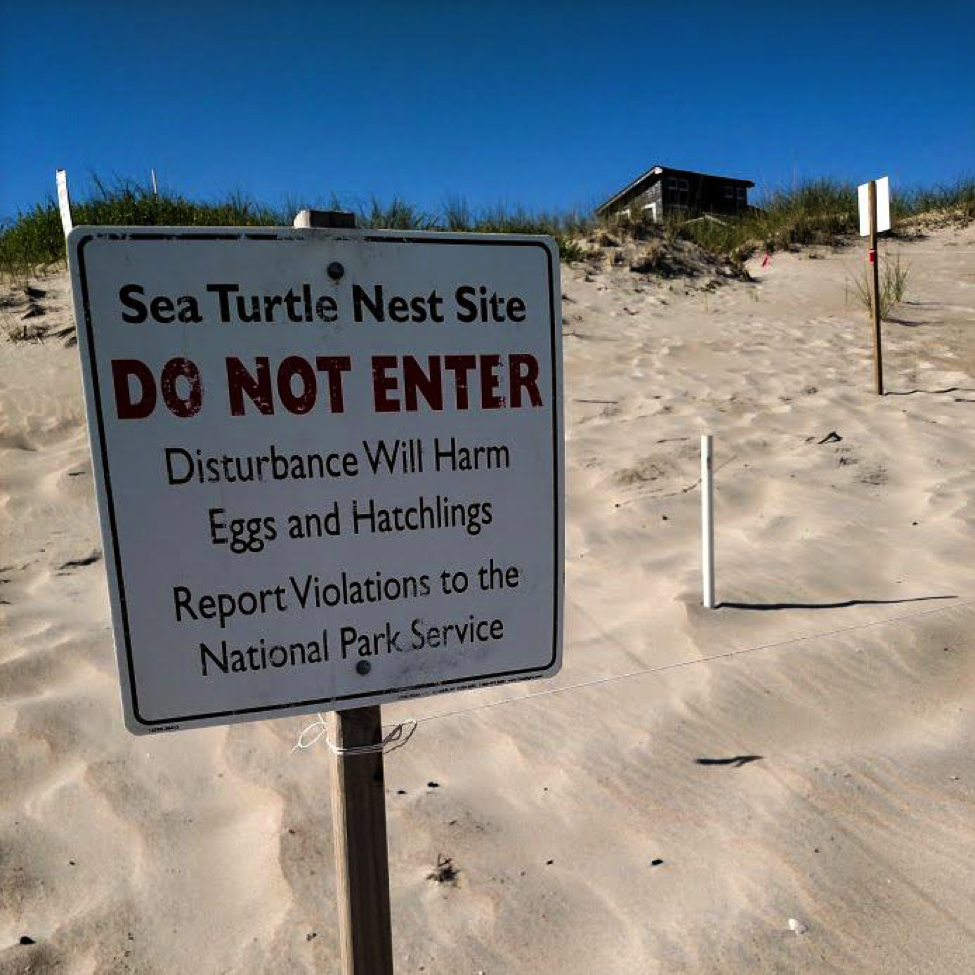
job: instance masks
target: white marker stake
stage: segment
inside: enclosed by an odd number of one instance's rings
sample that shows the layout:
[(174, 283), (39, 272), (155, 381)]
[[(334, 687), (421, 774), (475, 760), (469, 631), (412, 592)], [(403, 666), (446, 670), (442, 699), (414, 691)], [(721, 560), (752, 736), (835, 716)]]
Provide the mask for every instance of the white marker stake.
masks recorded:
[(56, 178), (58, 195), (58, 199), (63, 230), (66, 237), (72, 231), (73, 227), (67, 182), (66, 171), (59, 168), (56, 172)]
[(711, 609), (715, 608), (714, 585), (714, 541), (713, 518), (713, 456), (711, 435), (701, 435), (701, 526), (702, 548), (702, 602), (704, 607)]
[(156, 175), (153, 167), (150, 171), (151, 173), (151, 180), (153, 193), (154, 197), (158, 195)]

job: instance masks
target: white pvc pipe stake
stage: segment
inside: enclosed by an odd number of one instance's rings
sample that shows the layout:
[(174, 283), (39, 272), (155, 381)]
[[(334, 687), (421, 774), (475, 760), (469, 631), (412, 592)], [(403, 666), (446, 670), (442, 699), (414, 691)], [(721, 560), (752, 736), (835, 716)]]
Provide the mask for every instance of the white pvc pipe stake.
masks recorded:
[(73, 229), (70, 198), (68, 190), (66, 171), (59, 168), (56, 172), (56, 180), (60, 213), (62, 223), (63, 231), (66, 237)]
[(704, 607), (711, 609), (715, 608), (714, 565), (713, 491), (713, 456), (711, 435), (701, 435), (701, 528), (702, 550), (702, 602)]

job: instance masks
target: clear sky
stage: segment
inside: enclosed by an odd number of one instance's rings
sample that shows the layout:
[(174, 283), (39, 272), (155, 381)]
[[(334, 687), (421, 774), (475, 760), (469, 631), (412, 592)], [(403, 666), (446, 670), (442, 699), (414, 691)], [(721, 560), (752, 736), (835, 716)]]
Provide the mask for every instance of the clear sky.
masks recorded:
[(477, 205), (503, 202), (541, 209), (592, 205), (650, 166), (660, 163), (754, 179), (761, 188), (825, 174), (858, 181), (889, 173), (895, 186), (942, 181), (975, 172), (975, 2), (756, 2), (746, 3), (507, 0), (290, 2), (144, 0), (140, 2), (0, 0), (0, 215), (10, 215), (53, 192), (55, 167), (67, 168), (75, 197), (84, 195), (89, 173), (145, 178), (154, 166), (163, 185), (206, 200), (236, 190), (274, 204), (327, 199), (333, 192), (350, 202), (398, 196), (435, 209), (451, 194)]

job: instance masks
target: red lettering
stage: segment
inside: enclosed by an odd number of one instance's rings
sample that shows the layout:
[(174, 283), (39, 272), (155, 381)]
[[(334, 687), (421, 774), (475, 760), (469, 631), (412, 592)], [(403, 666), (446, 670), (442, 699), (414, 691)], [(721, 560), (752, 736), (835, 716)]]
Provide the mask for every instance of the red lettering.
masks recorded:
[[(140, 419), (148, 417), (153, 411), (156, 403), (156, 387), (152, 372), (143, 362), (133, 359), (119, 359), (111, 362), (117, 414), (120, 419)], [(139, 384), (141, 393), (137, 401), (132, 399), (130, 379), (135, 379)]]
[[(277, 384), (279, 396), (284, 406), (291, 413), (301, 415), (309, 412), (315, 405), (317, 389), (316, 375), (308, 362), (299, 356), (288, 356), (280, 363), (277, 373)], [(301, 392), (296, 395), (291, 382), (296, 375), (301, 382)]]
[(255, 358), (257, 374), (255, 379), (237, 357), (226, 358), (227, 383), (231, 412), (233, 416), (245, 416), (244, 392), (248, 395), (260, 412), (265, 415), (272, 415), (274, 411), (269, 363), (268, 357), (259, 356)]
[(455, 396), (457, 409), (465, 410), (469, 408), (469, 398), (468, 373), (476, 368), (477, 361), (474, 355), (447, 355), (444, 360), (445, 368), (454, 373), (455, 387)]
[(443, 410), (443, 395), (440, 356), (428, 356), (429, 375), (425, 373), (414, 356), (404, 356), (403, 368), (405, 410), (413, 412), (418, 409), (417, 390), (421, 392), (428, 405), (435, 411)]
[(535, 356), (528, 354), (510, 354), (509, 359), (509, 391), (512, 408), (519, 408), (522, 404), (522, 390), (526, 392), (532, 407), (542, 406), (542, 398), (538, 389), (537, 382), (539, 374), (539, 366)]
[[(164, 402), (171, 412), (177, 417), (188, 418), (197, 414), (202, 406), (203, 389), (201, 376), (198, 367), (190, 359), (178, 357), (169, 360), (163, 368), (160, 380), (160, 387)], [(175, 384), (179, 378), (187, 379), (190, 391), (186, 397), (180, 396)]]
[(500, 366), (501, 356), (496, 354), (489, 354), (480, 356), (480, 374), (481, 404), (483, 409), (497, 409), (505, 406), (505, 399), (494, 392), (501, 384), (495, 370)]
[(398, 386), (397, 378), (386, 375), (388, 370), (395, 368), (398, 358), (394, 356), (372, 356), (372, 372), (375, 408), (376, 412), (400, 412), (399, 400), (389, 398), (388, 393), (396, 390)]
[(351, 370), (351, 358), (347, 356), (317, 356), (315, 362), (318, 370), (326, 373), (328, 382), (330, 409), (332, 413), (344, 413), (343, 383), (343, 373)]

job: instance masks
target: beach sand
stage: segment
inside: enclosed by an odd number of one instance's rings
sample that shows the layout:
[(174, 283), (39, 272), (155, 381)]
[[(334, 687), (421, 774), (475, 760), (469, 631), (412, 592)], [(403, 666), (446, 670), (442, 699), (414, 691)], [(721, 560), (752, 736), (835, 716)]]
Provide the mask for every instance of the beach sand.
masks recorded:
[[(388, 723), (495, 703), (492, 707), (421, 722), (411, 741), (385, 759), (396, 971), (454, 974), (536, 973), (970, 972), (975, 970), (975, 617), (973, 437), (975, 433), (975, 227), (937, 229), (919, 241), (885, 244), (910, 264), (909, 299), (884, 327), (888, 396), (873, 395), (871, 328), (847, 281), (864, 267), (863, 247), (775, 255), (767, 269), (751, 262), (752, 282), (649, 278), (621, 266), (563, 266), (567, 496), (566, 637), (563, 672), (554, 680), (402, 703), (383, 709)], [(326, 746), (291, 751), (306, 717), (138, 738), (123, 729), (66, 275), (39, 277), (42, 340), (0, 341), (0, 973), (295, 973), (339, 970)], [(699, 435), (715, 434), (717, 611), (699, 606)], [(674, 664), (684, 666), (511, 703), (546, 690)], [(0, 293), (4, 326), (19, 329), (25, 303), (9, 286)], [(454, 879), (429, 879), (440, 858), (450, 858)]]

